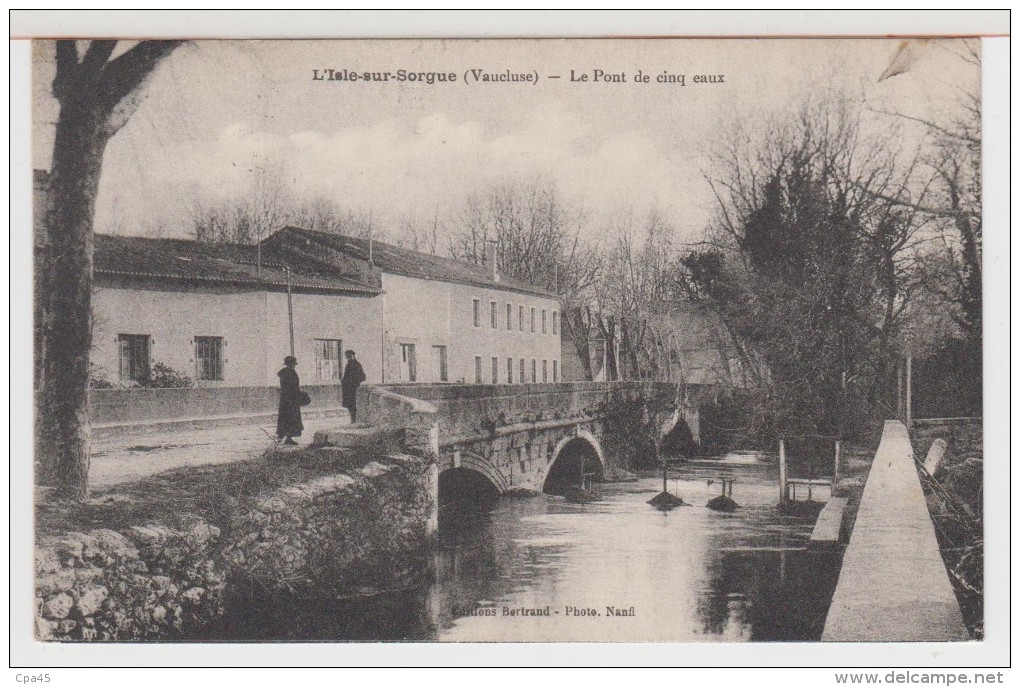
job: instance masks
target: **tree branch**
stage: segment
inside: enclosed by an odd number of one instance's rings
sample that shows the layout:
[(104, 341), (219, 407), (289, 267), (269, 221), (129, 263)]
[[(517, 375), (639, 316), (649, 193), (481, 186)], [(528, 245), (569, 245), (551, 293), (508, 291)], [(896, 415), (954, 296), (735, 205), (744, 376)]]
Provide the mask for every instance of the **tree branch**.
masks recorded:
[(107, 61), (114, 50), (118, 41), (114, 40), (92, 40), (81, 63), (81, 71), (83, 78), (94, 84), (98, 81), (102, 71), (106, 65)]
[(161, 61), (185, 42), (180, 40), (162, 40), (158, 41), (142, 41), (120, 56), (108, 63), (104, 70), (99, 83), (99, 98), (108, 111), (112, 111), (121, 101), (137, 89)]

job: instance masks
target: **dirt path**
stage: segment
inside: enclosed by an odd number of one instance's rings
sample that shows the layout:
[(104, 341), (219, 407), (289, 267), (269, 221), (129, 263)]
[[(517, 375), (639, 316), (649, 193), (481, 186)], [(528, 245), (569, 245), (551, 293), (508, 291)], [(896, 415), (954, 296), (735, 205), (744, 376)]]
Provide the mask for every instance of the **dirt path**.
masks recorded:
[[(90, 472), (90, 487), (98, 492), (115, 485), (137, 480), (156, 473), (188, 466), (219, 464), (243, 460), (259, 455), (275, 443), (275, 424), (249, 425), (115, 438), (94, 440)], [(306, 419), (304, 433), (299, 443), (307, 446), (316, 431), (337, 426), (347, 421), (336, 418)]]

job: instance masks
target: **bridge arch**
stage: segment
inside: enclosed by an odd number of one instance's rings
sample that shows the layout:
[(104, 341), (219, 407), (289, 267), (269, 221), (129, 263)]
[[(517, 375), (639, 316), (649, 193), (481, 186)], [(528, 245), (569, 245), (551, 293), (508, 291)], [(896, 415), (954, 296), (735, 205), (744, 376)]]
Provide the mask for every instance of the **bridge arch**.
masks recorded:
[(543, 491), (547, 493), (562, 493), (568, 486), (580, 486), (582, 472), (587, 478), (601, 479), (605, 475), (606, 464), (602, 447), (597, 437), (589, 431), (578, 429), (575, 433), (562, 438), (553, 449), (543, 482)]
[(502, 491), (486, 472), (462, 464), (443, 470), (439, 475), (437, 489), (439, 524), (442, 529), (462, 521), (472, 519), (472, 515), (485, 510), (493, 504)]
[(506, 478), (496, 467), (491, 460), (473, 452), (461, 450), (459, 454), (459, 458), (456, 465), (450, 467), (447, 471), (455, 469), (469, 470), (482, 476), (501, 494), (506, 492), (510, 486)]

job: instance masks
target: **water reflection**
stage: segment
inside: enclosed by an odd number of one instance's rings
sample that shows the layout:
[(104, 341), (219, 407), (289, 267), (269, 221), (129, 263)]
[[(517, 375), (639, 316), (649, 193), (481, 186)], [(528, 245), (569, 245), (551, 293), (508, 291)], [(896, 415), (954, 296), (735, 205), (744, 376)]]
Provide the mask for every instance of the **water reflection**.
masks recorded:
[(737, 478), (733, 496), (741, 508), (732, 514), (711, 511), (703, 505), (719, 493), (718, 466), (689, 467), (668, 486), (691, 505), (663, 514), (645, 503), (662, 488), (661, 478), (601, 486), (602, 500), (580, 505), (555, 496), (497, 499), (487, 507), (445, 513), (432, 580), (424, 580), (420, 588), (356, 603), (310, 604), (305, 609), (289, 605), (280, 621), (267, 621), (273, 610), (261, 608), (256, 630), (235, 620), (227, 635), (240, 638), (363, 640), (517, 641), (737, 641), (818, 640), (838, 573), (839, 554), (805, 551), (813, 518), (778, 515), (775, 506), (778, 490), (774, 476), (758, 465), (737, 465), (728, 476)]
[[(575, 505), (554, 497), (501, 501), (473, 523), (463, 522), (444, 528), (435, 584), (430, 591), (438, 639), (459, 641), (588, 640), (595, 641), (818, 640), (838, 570), (838, 555), (805, 551), (812, 519), (781, 516), (775, 510), (775, 481), (758, 466), (739, 469), (734, 496), (741, 507), (735, 514), (716, 513), (702, 507), (720, 488), (705, 477), (718, 467), (692, 468), (668, 485), (694, 506), (664, 514), (651, 509), (645, 502), (661, 488), (661, 480), (650, 479), (627, 485), (604, 485), (602, 502)], [(517, 609), (548, 609), (551, 616), (504, 615)], [(633, 615), (611, 616), (609, 607), (624, 611), (635, 610)], [(593, 609), (598, 615), (581, 615), (584, 609)]]

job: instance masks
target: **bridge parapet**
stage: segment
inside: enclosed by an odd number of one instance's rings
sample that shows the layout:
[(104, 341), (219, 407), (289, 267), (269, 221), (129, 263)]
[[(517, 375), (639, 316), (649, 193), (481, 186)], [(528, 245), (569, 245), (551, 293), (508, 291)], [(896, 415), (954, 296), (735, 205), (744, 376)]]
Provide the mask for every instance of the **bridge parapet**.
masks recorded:
[[(465, 467), (485, 476), (500, 492), (518, 488), (541, 490), (548, 473), (566, 446), (576, 451), (579, 439), (587, 443), (600, 464), (599, 473), (612, 476), (630, 468), (634, 462), (654, 460), (656, 432), (660, 438), (680, 416), (687, 420), (697, 437), (697, 403), (706, 396), (703, 386), (646, 381), (497, 385), (419, 384), (365, 386), (359, 389), (359, 415), (372, 425), (407, 430), (405, 444), (415, 441), (438, 453), (440, 471)], [(430, 431), (428, 443), (414, 437), (423, 434)]]
[[(537, 423), (562, 420), (579, 420), (603, 417), (617, 404), (640, 400), (671, 410), (676, 399), (676, 384), (647, 381), (624, 381), (620, 382), (588, 382), (537, 384), (493, 385), (419, 384), (378, 386), (374, 388), (427, 401), (438, 410), (442, 434), (452, 436), (476, 434), (482, 432), (495, 432), (498, 428), (523, 423)], [(688, 392), (699, 385), (687, 385)]]
[(438, 413), (435, 406), (423, 400), (409, 396), (403, 395), (382, 387), (366, 386), (358, 390), (358, 407), (368, 424), (382, 431), (402, 432), (404, 449), (432, 461), (438, 460), (439, 446)]

